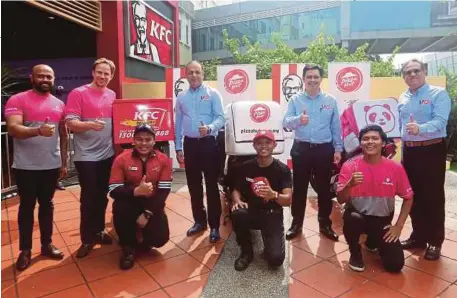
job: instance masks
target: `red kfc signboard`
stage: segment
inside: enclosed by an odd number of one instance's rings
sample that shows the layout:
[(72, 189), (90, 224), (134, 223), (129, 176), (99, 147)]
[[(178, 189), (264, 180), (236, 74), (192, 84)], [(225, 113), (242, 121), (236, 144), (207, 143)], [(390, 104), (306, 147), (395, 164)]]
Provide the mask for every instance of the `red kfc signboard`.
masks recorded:
[(116, 144), (133, 143), (133, 134), (137, 125), (145, 122), (153, 127), (156, 135), (156, 141), (169, 141), (174, 140), (174, 133), (173, 110), (172, 100), (168, 99), (141, 99), (136, 100), (124, 99), (114, 100), (113, 107), (113, 117), (114, 143)]
[(129, 39), (129, 56), (141, 60), (166, 66), (173, 66), (173, 33), (174, 31), (173, 22), (142, 1), (128, 1)]

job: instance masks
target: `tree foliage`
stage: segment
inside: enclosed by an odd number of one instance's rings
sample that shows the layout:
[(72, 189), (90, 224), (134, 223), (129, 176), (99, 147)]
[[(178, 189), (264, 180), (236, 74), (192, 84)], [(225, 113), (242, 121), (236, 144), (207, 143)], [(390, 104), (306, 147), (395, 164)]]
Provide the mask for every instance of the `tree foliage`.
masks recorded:
[(204, 70), (204, 74), (205, 80), (217, 80), (217, 66), (221, 64), (221, 61), (218, 59), (216, 58), (209, 61), (205, 61), (201, 62), (202, 66)]
[(367, 55), (368, 43), (358, 47), (354, 53), (350, 53), (347, 49), (336, 44), (333, 37), (325, 36), (322, 31), (310, 42), (305, 50), (299, 53), (282, 41), (278, 33), (273, 33), (271, 38), (274, 48), (272, 49), (263, 48), (259, 42), (252, 43), (246, 36), (243, 36), (241, 41), (235, 38), (230, 38), (226, 30), (222, 30), (225, 49), (229, 51), (232, 55), (236, 64), (257, 64), (257, 78), (262, 79), (267, 79), (271, 77), (271, 65), (277, 63), (316, 63), (322, 66), (326, 73), (329, 62), (352, 62), (371, 61), (371, 75), (375, 77), (392, 76), (394, 72), (393, 60), (395, 55), (399, 50), (398, 46), (394, 51), (391, 56), (385, 61), (376, 56)]

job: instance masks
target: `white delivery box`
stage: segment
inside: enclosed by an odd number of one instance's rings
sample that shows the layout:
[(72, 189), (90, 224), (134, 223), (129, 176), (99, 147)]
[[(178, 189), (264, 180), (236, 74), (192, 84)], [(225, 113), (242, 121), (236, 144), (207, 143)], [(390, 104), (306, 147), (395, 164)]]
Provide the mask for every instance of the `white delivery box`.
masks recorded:
[(274, 133), (277, 145), (272, 154), (282, 154), (284, 151), (284, 139), (282, 123), (283, 117), (281, 108), (279, 104), (273, 101), (239, 101), (228, 105), (226, 109), (225, 138), (225, 150), (227, 155), (241, 156), (257, 154), (253, 147), (252, 141), (254, 137), (259, 130), (270, 130)]

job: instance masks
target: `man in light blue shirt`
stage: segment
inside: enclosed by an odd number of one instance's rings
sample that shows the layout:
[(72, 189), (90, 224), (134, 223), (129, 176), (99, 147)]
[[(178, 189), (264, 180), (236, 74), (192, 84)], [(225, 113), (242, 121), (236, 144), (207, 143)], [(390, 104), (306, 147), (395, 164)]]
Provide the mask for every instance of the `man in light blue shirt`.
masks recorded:
[[(191, 197), (192, 211), (195, 223), (187, 232), (188, 237), (204, 230), (209, 222), (210, 230), (210, 242), (214, 243), (220, 239), (219, 229), (221, 212), (221, 205), (217, 181), (220, 164), (220, 154), (216, 139), (218, 132), (224, 125), (224, 115), (221, 94), (216, 90), (203, 84), (203, 72), (201, 64), (195, 60), (186, 65), (186, 74), (189, 84), (189, 89), (179, 94), (176, 100), (175, 137), (176, 154), (179, 163), (184, 163), (184, 152), (185, 154), (185, 167), (188, 187)], [(203, 200), (202, 171), (205, 177), (208, 211), (208, 220)]]
[(338, 241), (338, 235), (332, 230), (330, 216), (332, 209), (332, 196), (330, 190), (330, 184), (332, 164), (340, 162), (343, 147), (339, 113), (336, 100), (332, 95), (323, 92), (320, 88), (323, 75), (322, 67), (310, 63), (303, 68), (303, 80), (305, 84), (305, 91), (297, 94), (289, 100), (286, 114), (283, 121), (284, 127), (295, 131), (295, 140), (290, 153), (292, 158), (293, 170), (293, 183), (292, 210), (293, 222), (286, 235), (286, 239), (290, 240), (301, 234), (306, 205), (308, 186), (312, 174), (316, 180), (319, 206), (318, 217), (321, 233), (334, 241)]
[(447, 123), (451, 108), (451, 101), (447, 92), (442, 88), (430, 85), (426, 81), (426, 70), (424, 64), (415, 58), (404, 64), (402, 70), (403, 77), (409, 88), (399, 98), (400, 127), (403, 141), (403, 163), (414, 192), (414, 200), (410, 215), (412, 220), (413, 231), (409, 239), (401, 242), (404, 249), (419, 248), (426, 248), (424, 259), (431, 260), (436, 260), (440, 257), (441, 247), (444, 240), (445, 228), (445, 195), (444, 190), (446, 158), (446, 147), (445, 140)]

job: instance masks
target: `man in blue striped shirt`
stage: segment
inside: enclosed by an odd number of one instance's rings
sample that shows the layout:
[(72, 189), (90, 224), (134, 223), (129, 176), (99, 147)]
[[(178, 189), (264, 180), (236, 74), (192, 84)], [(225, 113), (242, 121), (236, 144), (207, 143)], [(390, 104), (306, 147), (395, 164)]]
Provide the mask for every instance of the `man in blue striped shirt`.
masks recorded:
[(303, 68), (303, 80), (305, 84), (305, 91), (292, 97), (288, 104), (288, 108), (283, 121), (284, 127), (295, 131), (295, 140), (290, 153), (292, 158), (293, 168), (293, 183), (292, 210), (293, 222), (286, 235), (286, 239), (290, 240), (301, 234), (306, 204), (308, 186), (312, 174), (316, 179), (318, 198), (318, 219), (321, 233), (334, 241), (338, 241), (338, 237), (331, 227), (330, 215), (332, 211), (332, 196), (330, 190), (330, 184), (332, 164), (340, 162), (343, 148), (339, 114), (336, 99), (331, 95), (323, 92), (320, 88), (323, 75), (323, 68), (317, 65), (309, 64)]
[[(202, 83), (204, 74), (201, 64), (196, 61), (192, 61), (186, 65), (186, 74), (189, 84), (189, 89), (179, 94), (176, 100), (175, 139), (176, 154), (179, 163), (184, 163), (184, 152), (185, 154), (185, 166), (187, 182), (191, 197), (192, 211), (195, 223), (187, 232), (188, 237), (205, 230), (208, 222), (210, 227), (210, 242), (214, 243), (220, 239), (219, 229), (221, 212), (221, 203), (217, 181), (220, 164), (220, 154), (216, 139), (218, 132), (224, 125), (224, 114), (220, 92)], [(203, 201), (202, 172), (205, 178), (208, 210), (208, 219)]]
[(414, 200), (410, 215), (412, 220), (413, 231), (409, 239), (402, 242), (403, 249), (420, 248), (426, 248), (424, 259), (431, 260), (437, 260), (440, 256), (442, 244), (444, 240), (445, 228), (445, 194), (444, 190), (446, 158), (446, 147), (445, 140), (447, 123), (451, 108), (451, 101), (447, 92), (442, 88), (430, 85), (426, 81), (426, 70), (424, 64), (415, 58), (404, 64), (402, 70), (403, 77), (409, 88), (399, 98), (400, 127), (403, 141), (403, 163), (414, 192)]

